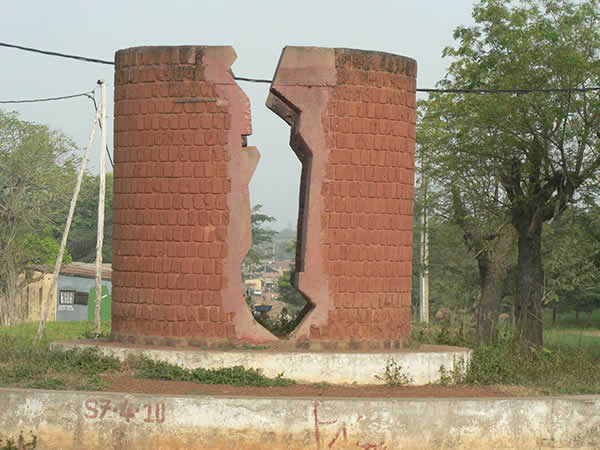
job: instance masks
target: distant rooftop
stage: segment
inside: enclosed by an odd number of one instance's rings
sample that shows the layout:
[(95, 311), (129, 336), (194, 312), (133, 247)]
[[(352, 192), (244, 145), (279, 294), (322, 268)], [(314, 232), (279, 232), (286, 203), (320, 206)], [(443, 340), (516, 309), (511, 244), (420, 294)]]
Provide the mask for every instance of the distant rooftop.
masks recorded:
[[(95, 278), (96, 274), (96, 263), (73, 262), (70, 264), (63, 264), (61, 267), (60, 274), (67, 276), (77, 276), (87, 278)], [(112, 264), (108, 263), (106, 264), (102, 264), (102, 279), (107, 280), (112, 280)], [(36, 265), (32, 267), (39, 271), (49, 273), (53, 272), (55, 266), (49, 265)]]

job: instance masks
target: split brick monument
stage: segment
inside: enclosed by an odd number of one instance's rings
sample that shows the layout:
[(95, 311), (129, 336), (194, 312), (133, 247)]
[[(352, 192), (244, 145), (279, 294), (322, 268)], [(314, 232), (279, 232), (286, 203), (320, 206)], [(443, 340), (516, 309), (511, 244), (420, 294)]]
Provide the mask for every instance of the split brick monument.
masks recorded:
[(309, 302), (302, 320), (286, 340), (277, 338), (255, 321), (243, 297), (241, 263), (251, 245), (250, 203), (248, 185), (260, 157), (256, 148), (246, 146), (246, 136), (252, 133), (249, 100), (235, 81), (230, 68), (236, 57), (231, 47), (182, 46), (178, 47), (144, 47), (121, 50), (116, 55), (115, 90), (115, 143), (112, 338), (120, 342), (217, 347), (229, 343), (268, 343), (285, 348), (374, 350), (399, 347), (410, 335), (416, 98), (416, 61), (382, 52), (306, 47), (285, 47), (267, 98), (267, 106), (291, 125), (291, 147), (302, 163), (295, 284)]

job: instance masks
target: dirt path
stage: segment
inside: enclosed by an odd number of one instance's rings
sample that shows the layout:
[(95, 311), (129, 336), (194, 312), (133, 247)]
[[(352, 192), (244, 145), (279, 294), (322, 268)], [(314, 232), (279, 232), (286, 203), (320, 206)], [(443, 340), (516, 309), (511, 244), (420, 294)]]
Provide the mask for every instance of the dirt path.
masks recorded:
[(114, 374), (101, 376), (112, 383), (104, 390), (108, 392), (185, 395), (242, 396), (275, 397), (326, 397), (347, 398), (351, 397), (370, 398), (410, 398), (435, 397), (439, 398), (460, 397), (502, 397), (522, 395), (508, 390), (493, 387), (464, 385), (452, 386), (431, 385), (391, 387), (383, 385), (363, 385), (359, 386), (349, 385), (301, 384), (285, 387), (247, 387), (224, 385), (209, 385), (190, 382), (153, 380), (136, 378), (130, 375)]

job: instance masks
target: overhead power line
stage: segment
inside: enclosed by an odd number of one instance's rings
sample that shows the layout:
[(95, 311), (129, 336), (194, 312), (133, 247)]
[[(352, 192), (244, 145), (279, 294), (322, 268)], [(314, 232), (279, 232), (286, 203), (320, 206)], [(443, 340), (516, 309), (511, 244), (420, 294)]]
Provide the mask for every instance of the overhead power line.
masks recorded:
[(437, 89), (417, 88), (416, 91), (419, 92), (453, 93), (479, 93), (483, 94), (490, 93), (514, 93), (518, 94), (537, 93), (546, 93), (561, 92), (565, 93), (574, 92), (581, 92), (600, 91), (600, 86), (596, 87), (554, 88), (543, 88), (521, 89), (464, 89), (460, 88), (454, 89)]
[(0, 104), (13, 104), (32, 103), (45, 102), (62, 100), (85, 96), (86, 97), (91, 97), (93, 91), (82, 93), (56, 97), (40, 98), (35, 99), (13, 100), (0, 100)]
[(242, 77), (238, 77), (234, 76), (233, 78), (236, 80), (240, 81), (244, 81), (258, 83), (264, 83), (271, 84), (273, 80), (269, 79), (261, 79)]
[(44, 50), (33, 48), (12, 44), (0, 42), (0, 46), (6, 47), (13, 48), (26, 51), (60, 57), (73, 59), (82, 61), (86, 62), (90, 62), (111, 65), (115, 65), (114, 61), (110, 61), (93, 58), (67, 54), (63, 53)]
[[(114, 169), (114, 165), (113, 160), (111, 156), (108, 144), (106, 144), (105, 147), (106, 153), (108, 156), (109, 161), (113, 169)], [(98, 112), (98, 106), (94, 95), (91, 95), (90, 98), (92, 101), (96, 112)], [(98, 122), (100, 129), (102, 129), (103, 128), (102, 121), (99, 117)], [(99, 86), (101, 84), (100, 79), (97, 83), (98, 83)]]
[[(594, 87), (580, 87), (558, 88), (529, 88), (507, 89), (477, 89), (455, 88), (447, 89), (425, 88), (416, 88), (416, 92), (437, 93), (468, 93), (483, 94), (512, 93), (520, 94), (539, 93), (551, 93), (558, 92), (560, 93), (600, 91), (600, 86)], [(43, 54), (60, 57), (74, 59), (86, 62), (90, 62), (111, 65), (115, 65), (115, 61), (110, 61), (93, 58), (37, 49), (13, 44), (4, 43), (0, 42), (0, 46), (18, 49)], [(235, 80), (257, 83), (271, 84), (273, 80), (269, 79), (265, 79), (242, 77), (234, 77)], [(5, 101), (0, 103), (26, 103), (34, 101), (17, 101), (7, 102)], [(43, 99), (37, 101), (49, 101), (55, 99)]]

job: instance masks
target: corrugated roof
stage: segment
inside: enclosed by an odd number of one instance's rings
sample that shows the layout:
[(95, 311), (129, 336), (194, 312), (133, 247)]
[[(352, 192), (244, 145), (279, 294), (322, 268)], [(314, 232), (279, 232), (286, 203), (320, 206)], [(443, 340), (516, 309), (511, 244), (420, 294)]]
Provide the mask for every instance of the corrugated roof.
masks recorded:
[[(60, 274), (67, 276), (77, 276), (87, 278), (96, 278), (96, 263), (74, 262), (70, 264), (63, 264), (61, 267)], [(112, 280), (112, 264), (102, 264), (102, 280)], [(50, 265), (36, 265), (32, 268), (41, 272), (52, 273), (54, 270), (54, 266)]]

